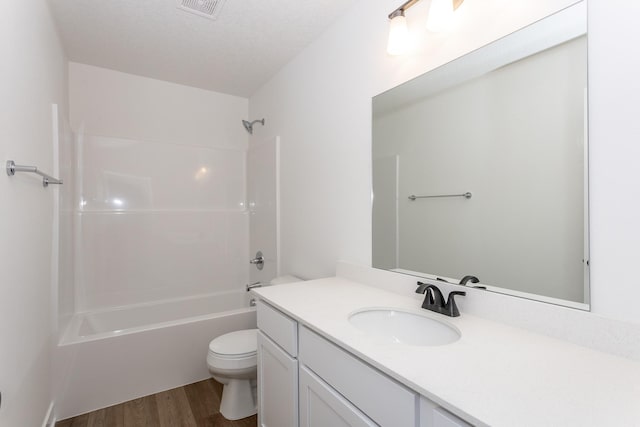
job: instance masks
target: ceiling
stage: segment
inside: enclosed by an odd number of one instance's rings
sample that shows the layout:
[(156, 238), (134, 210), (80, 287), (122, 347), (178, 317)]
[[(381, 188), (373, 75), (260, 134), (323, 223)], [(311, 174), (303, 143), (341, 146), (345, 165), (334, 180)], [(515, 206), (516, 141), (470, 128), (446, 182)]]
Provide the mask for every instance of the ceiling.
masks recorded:
[(328, 27), (355, 0), (226, 0), (217, 19), (213, 20), (180, 10), (175, 0), (50, 0), (69, 60), (239, 96), (248, 97)]

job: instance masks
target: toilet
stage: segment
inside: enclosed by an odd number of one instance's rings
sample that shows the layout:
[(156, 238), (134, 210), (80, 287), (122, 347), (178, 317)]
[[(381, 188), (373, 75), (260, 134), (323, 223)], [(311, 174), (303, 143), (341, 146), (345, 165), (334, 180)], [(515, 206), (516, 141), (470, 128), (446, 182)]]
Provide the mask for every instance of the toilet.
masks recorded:
[[(257, 337), (258, 329), (249, 329), (231, 332), (220, 336), (212, 340), (209, 344), (207, 359), (208, 368), (213, 378), (224, 386), (221, 401), (220, 412), (227, 420), (235, 420), (251, 416), (257, 413)], [(298, 282), (303, 279), (293, 276), (281, 276), (270, 281), (270, 285)]]
[(220, 408), (221, 413), (227, 420), (235, 420), (251, 416), (257, 413), (256, 394), (257, 360), (257, 329), (235, 331), (219, 336), (210, 342), (207, 358), (208, 369), (214, 379), (224, 385)]

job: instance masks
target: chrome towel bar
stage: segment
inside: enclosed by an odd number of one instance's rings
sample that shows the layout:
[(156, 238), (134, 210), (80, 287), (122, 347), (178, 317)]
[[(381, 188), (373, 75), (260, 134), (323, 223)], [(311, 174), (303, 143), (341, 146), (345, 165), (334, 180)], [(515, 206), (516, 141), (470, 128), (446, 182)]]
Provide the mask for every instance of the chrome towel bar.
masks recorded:
[(54, 178), (49, 175), (38, 170), (37, 166), (32, 166), (16, 165), (13, 160), (8, 160), (6, 163), (6, 171), (8, 176), (12, 176), (15, 175), (15, 172), (22, 172), (35, 173), (43, 178), (43, 187), (46, 187), (50, 184), (63, 184), (62, 180)]
[(416, 199), (425, 198), (435, 198), (456, 197), (466, 197), (464, 198), (469, 199), (473, 196), (471, 192), (465, 192), (467, 193), (460, 194), (438, 195), (434, 195), (420, 196), (412, 195), (408, 196), (408, 200), (415, 201)]

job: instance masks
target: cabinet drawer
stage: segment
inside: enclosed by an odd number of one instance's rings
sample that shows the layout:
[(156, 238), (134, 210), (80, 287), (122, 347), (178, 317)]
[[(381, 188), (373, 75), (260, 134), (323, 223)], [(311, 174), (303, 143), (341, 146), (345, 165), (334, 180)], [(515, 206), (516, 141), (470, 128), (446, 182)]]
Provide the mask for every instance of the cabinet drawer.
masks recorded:
[(418, 396), (412, 391), (311, 331), (304, 327), (300, 327), (300, 348), (299, 361), (306, 366), (379, 425), (386, 427), (414, 427), (416, 423)]
[(257, 322), (258, 328), (293, 357), (297, 357), (298, 350), (297, 339), (297, 322), (269, 305), (263, 301), (259, 301), (257, 305)]

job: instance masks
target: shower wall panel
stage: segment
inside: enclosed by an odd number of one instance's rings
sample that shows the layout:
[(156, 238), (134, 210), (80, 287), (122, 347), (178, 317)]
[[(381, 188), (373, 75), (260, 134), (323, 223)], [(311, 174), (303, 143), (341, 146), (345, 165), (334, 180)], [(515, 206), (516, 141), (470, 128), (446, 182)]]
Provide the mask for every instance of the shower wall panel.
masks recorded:
[(68, 121), (67, 112), (63, 107), (55, 105), (53, 109), (53, 117), (55, 141), (53, 146), (57, 146), (57, 152), (58, 166), (53, 170), (54, 175), (63, 180), (64, 184), (57, 187), (57, 199), (54, 198), (54, 206), (57, 202), (57, 234), (54, 227), (54, 248), (57, 244), (57, 251), (54, 251), (54, 262), (57, 262), (57, 277), (53, 277), (57, 282), (56, 290), (58, 327), (59, 334), (63, 332), (75, 311), (74, 289), (75, 275), (74, 243), (76, 234), (74, 218), (75, 214), (76, 153), (73, 134)]
[(82, 163), (82, 210), (87, 211), (103, 211), (177, 209), (184, 210), (193, 209), (244, 210), (245, 196), (245, 150), (213, 148), (194, 145), (174, 144), (103, 137), (85, 136), (83, 144)]
[(248, 280), (248, 217), (246, 205), (246, 154), (249, 138), (241, 122), (248, 117), (248, 99), (92, 66), (70, 62), (69, 67), (70, 122), (77, 139), (75, 156), (77, 160), (75, 212), (75, 311), (82, 311), (205, 294), (231, 289), (242, 289)]
[(76, 300), (78, 310), (83, 311), (166, 299), (170, 299), (240, 288), (248, 281), (248, 217), (245, 207), (245, 150), (236, 150), (83, 135), (80, 142), (79, 209), (77, 216), (79, 231), (76, 256), (77, 268)]
[(249, 223), (249, 240), (250, 256), (255, 256), (257, 251), (261, 251), (264, 258), (263, 268), (259, 269), (252, 265), (249, 269), (250, 282), (268, 282), (280, 274), (278, 266), (278, 244), (277, 240), (278, 218), (278, 170), (279, 136), (251, 144), (247, 156), (247, 175)]

